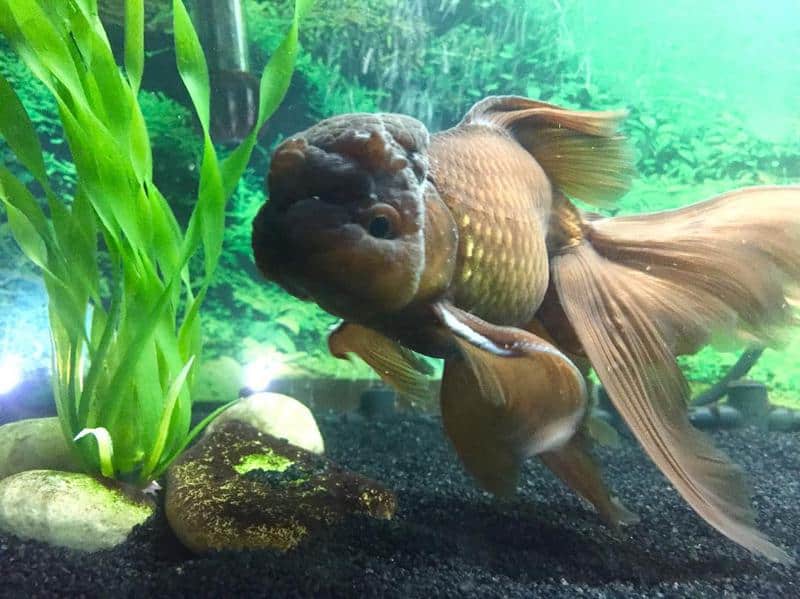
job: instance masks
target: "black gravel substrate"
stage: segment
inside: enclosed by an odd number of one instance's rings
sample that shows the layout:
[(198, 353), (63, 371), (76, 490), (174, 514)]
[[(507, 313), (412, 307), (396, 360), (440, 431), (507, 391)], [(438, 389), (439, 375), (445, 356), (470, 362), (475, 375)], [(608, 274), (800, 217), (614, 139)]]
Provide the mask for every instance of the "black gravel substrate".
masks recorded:
[[(194, 557), (180, 547), (161, 516), (136, 530), (128, 542), (114, 550), (87, 555), (0, 535), (0, 594), (4, 597), (299, 597), (620, 597), (800, 597), (800, 568), (772, 564), (747, 553), (714, 531), (695, 516), (632, 442), (619, 449), (600, 451), (610, 481), (627, 505), (639, 512), (643, 523), (618, 532), (605, 527), (589, 509), (532, 459), (517, 498), (499, 502), (474, 488), (442, 434), (440, 420), (424, 416), (400, 417), (378, 422), (365, 422), (337, 415), (319, 418), (330, 457), (397, 490), (399, 502), (397, 517), (390, 523), (357, 518), (285, 555), (263, 552)], [(800, 435), (744, 430), (714, 433), (716, 443), (751, 474), (762, 529), (797, 558), (800, 554)]]

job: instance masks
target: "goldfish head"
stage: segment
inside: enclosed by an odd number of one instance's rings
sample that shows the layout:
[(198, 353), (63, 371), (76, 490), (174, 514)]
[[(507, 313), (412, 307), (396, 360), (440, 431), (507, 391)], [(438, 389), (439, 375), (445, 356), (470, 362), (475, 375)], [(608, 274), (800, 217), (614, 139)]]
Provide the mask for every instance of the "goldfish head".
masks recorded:
[(428, 131), (420, 121), (402, 115), (376, 114), (351, 114), (328, 119), (285, 141), (274, 152), (267, 181), (269, 199), (258, 213), (253, 226), (253, 246), (256, 264), (265, 276), (299, 298), (312, 300), (328, 311), (346, 319), (360, 321), (396, 312), (410, 303), (418, 292), (425, 267), (425, 195), (433, 188), (427, 180), (428, 163), (425, 152), (429, 139)]

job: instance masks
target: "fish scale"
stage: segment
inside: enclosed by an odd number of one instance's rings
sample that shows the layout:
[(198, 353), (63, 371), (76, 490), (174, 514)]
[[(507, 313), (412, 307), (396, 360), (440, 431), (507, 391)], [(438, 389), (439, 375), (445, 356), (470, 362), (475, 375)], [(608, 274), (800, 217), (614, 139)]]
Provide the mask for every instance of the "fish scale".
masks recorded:
[(454, 217), (459, 233), (453, 289), (455, 305), (480, 317), (499, 324), (521, 324), (530, 320), (543, 298), (548, 282), (548, 269), (545, 237), (552, 201), (550, 184), (544, 172), (532, 156), (506, 134), (487, 127), (471, 126), (448, 131), (433, 136), (429, 152), (432, 178), (442, 199)]

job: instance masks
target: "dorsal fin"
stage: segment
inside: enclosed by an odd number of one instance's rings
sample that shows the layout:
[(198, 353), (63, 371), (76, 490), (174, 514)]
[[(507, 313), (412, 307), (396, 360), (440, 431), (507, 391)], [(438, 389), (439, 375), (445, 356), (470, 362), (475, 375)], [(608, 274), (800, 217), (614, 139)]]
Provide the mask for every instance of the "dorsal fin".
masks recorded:
[(476, 103), (465, 116), (460, 125), (487, 125), (501, 128), (508, 132), (537, 160), (554, 184), (567, 194), (592, 204), (607, 205), (628, 191), (635, 170), (632, 152), (624, 136), (618, 133), (619, 124), (627, 115), (627, 111), (583, 111), (566, 109), (547, 103), (516, 96), (493, 96)]

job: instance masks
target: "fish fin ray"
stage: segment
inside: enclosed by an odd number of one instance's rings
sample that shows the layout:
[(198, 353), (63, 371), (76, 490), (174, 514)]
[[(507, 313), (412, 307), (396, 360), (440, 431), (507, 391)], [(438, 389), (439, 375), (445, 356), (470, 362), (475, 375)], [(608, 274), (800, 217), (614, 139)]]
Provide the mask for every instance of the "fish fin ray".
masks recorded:
[(589, 451), (589, 443), (584, 431), (577, 434), (563, 447), (553, 451), (542, 453), (538, 457), (556, 476), (577, 494), (593, 505), (603, 520), (611, 526), (629, 525), (639, 522), (639, 517), (611, 495), (603, 480), (600, 467)]
[(569, 195), (596, 205), (609, 205), (628, 191), (635, 171), (633, 154), (625, 137), (618, 133), (618, 127), (627, 115), (627, 111), (587, 111), (566, 109), (547, 103), (516, 96), (494, 96), (482, 100), (472, 107), (462, 121), (463, 125), (474, 124), (498, 127), (508, 132), (534, 157), (557, 187)]
[(553, 271), (556, 288), (564, 309), (611, 400), (646, 452), (693, 509), (714, 528), (746, 548), (776, 561), (789, 561), (788, 555), (772, 543), (755, 527), (754, 514), (750, 504), (750, 493), (742, 472), (699, 431), (690, 424), (687, 415), (688, 386), (668, 346), (649, 316), (636, 301), (636, 289), (629, 276), (632, 270), (601, 257), (588, 242), (584, 241), (553, 258)]
[(796, 322), (797, 307), (793, 301), (800, 275), (800, 186), (743, 188), (684, 208), (651, 214), (600, 219), (584, 225), (584, 234), (599, 254), (630, 268), (628, 276), (630, 287), (638, 290), (636, 300), (653, 320), (676, 354), (693, 353), (709, 342), (719, 347), (733, 340), (739, 345), (779, 345), (785, 341), (787, 332)]
[(426, 377), (431, 371), (430, 365), (411, 351), (373, 329), (355, 323), (343, 322), (330, 333), (328, 340), (329, 349), (332, 355), (341, 359), (347, 359), (349, 353), (356, 354), (373, 369), (384, 382), (391, 386), (407, 399), (413, 402), (427, 400), (431, 394), (429, 381)]
[(576, 431), (584, 415), (587, 403), (585, 383), (581, 374), (569, 360), (551, 344), (529, 332), (514, 328), (494, 326), (468, 313), (449, 305), (437, 304), (435, 310), (446, 330), (450, 332), (459, 354), (446, 360), (441, 395), (443, 421), (447, 432), (466, 467), (484, 488), (498, 494), (506, 494), (515, 487), (520, 462), (529, 456), (556, 449), (565, 444)]

